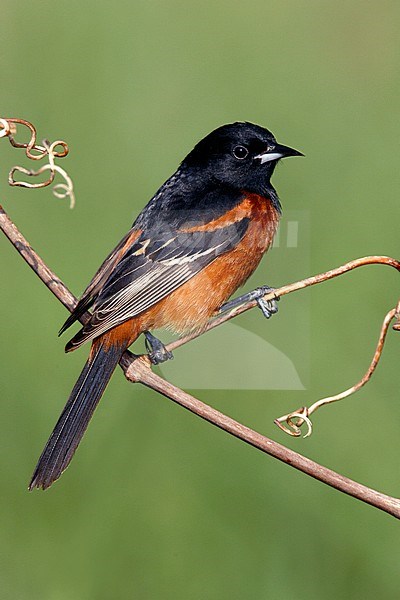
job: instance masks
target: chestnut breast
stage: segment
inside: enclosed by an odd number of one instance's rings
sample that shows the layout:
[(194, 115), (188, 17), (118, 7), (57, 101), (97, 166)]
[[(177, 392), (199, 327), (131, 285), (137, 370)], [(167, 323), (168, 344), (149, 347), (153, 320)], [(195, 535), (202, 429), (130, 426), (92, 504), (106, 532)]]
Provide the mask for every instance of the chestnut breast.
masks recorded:
[(196, 228), (196, 230), (224, 227), (244, 218), (249, 218), (250, 222), (244, 237), (234, 249), (218, 257), (198, 274), (146, 312), (136, 318), (141, 320), (141, 328), (150, 329), (165, 326), (178, 333), (183, 333), (204, 328), (209, 319), (230, 296), (244, 283), (257, 267), (264, 253), (272, 243), (279, 221), (280, 214), (274, 207), (269, 199), (255, 194), (246, 194), (240, 204), (211, 223)]

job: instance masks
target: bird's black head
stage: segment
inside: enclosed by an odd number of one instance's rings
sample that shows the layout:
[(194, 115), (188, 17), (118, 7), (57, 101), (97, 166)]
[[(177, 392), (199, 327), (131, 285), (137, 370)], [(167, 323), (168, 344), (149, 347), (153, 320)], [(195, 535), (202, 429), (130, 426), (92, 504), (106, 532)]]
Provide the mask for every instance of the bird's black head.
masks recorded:
[(251, 192), (264, 195), (273, 190), (270, 184), (270, 179), (279, 160), (289, 156), (303, 156), (300, 152), (286, 146), (278, 144), (273, 134), (263, 127), (246, 122), (237, 122), (219, 127), (213, 131), (200, 141), (183, 161), (182, 166), (196, 170), (201, 170), (202, 174), (226, 185)]

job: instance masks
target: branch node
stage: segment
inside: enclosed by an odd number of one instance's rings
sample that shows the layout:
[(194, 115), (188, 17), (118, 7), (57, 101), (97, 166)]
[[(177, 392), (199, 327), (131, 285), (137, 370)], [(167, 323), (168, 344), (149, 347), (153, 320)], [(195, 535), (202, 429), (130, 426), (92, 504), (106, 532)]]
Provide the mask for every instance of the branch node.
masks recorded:
[(130, 352), (131, 356), (130, 361), (124, 365), (124, 373), (127, 380), (134, 383), (139, 383), (143, 381), (143, 375), (151, 372), (151, 362), (148, 355), (135, 355)]

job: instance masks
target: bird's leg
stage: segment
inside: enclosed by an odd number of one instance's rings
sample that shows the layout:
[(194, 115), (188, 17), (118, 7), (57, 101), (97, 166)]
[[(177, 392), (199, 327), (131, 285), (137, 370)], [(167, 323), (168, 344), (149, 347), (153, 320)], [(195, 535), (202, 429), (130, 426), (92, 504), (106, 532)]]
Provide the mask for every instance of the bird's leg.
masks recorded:
[(221, 306), (218, 312), (221, 313), (226, 312), (240, 305), (256, 299), (258, 305), (264, 316), (268, 319), (274, 314), (278, 312), (277, 300), (279, 302), (279, 296), (271, 300), (264, 300), (264, 296), (268, 293), (273, 292), (274, 288), (267, 286), (262, 286), (237, 298), (228, 301)]
[(155, 365), (159, 364), (168, 360), (173, 359), (173, 355), (172, 352), (168, 351), (163, 343), (156, 337), (148, 331), (144, 331), (145, 339), (145, 345), (151, 362)]

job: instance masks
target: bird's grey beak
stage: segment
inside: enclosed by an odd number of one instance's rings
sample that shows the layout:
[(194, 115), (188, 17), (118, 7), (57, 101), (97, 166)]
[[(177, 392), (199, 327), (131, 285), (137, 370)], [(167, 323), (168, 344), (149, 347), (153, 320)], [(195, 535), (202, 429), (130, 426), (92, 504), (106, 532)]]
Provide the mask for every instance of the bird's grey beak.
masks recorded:
[(274, 144), (269, 147), (266, 151), (254, 157), (260, 160), (262, 164), (272, 161), (291, 156), (305, 156), (302, 153), (290, 147), (279, 144)]

